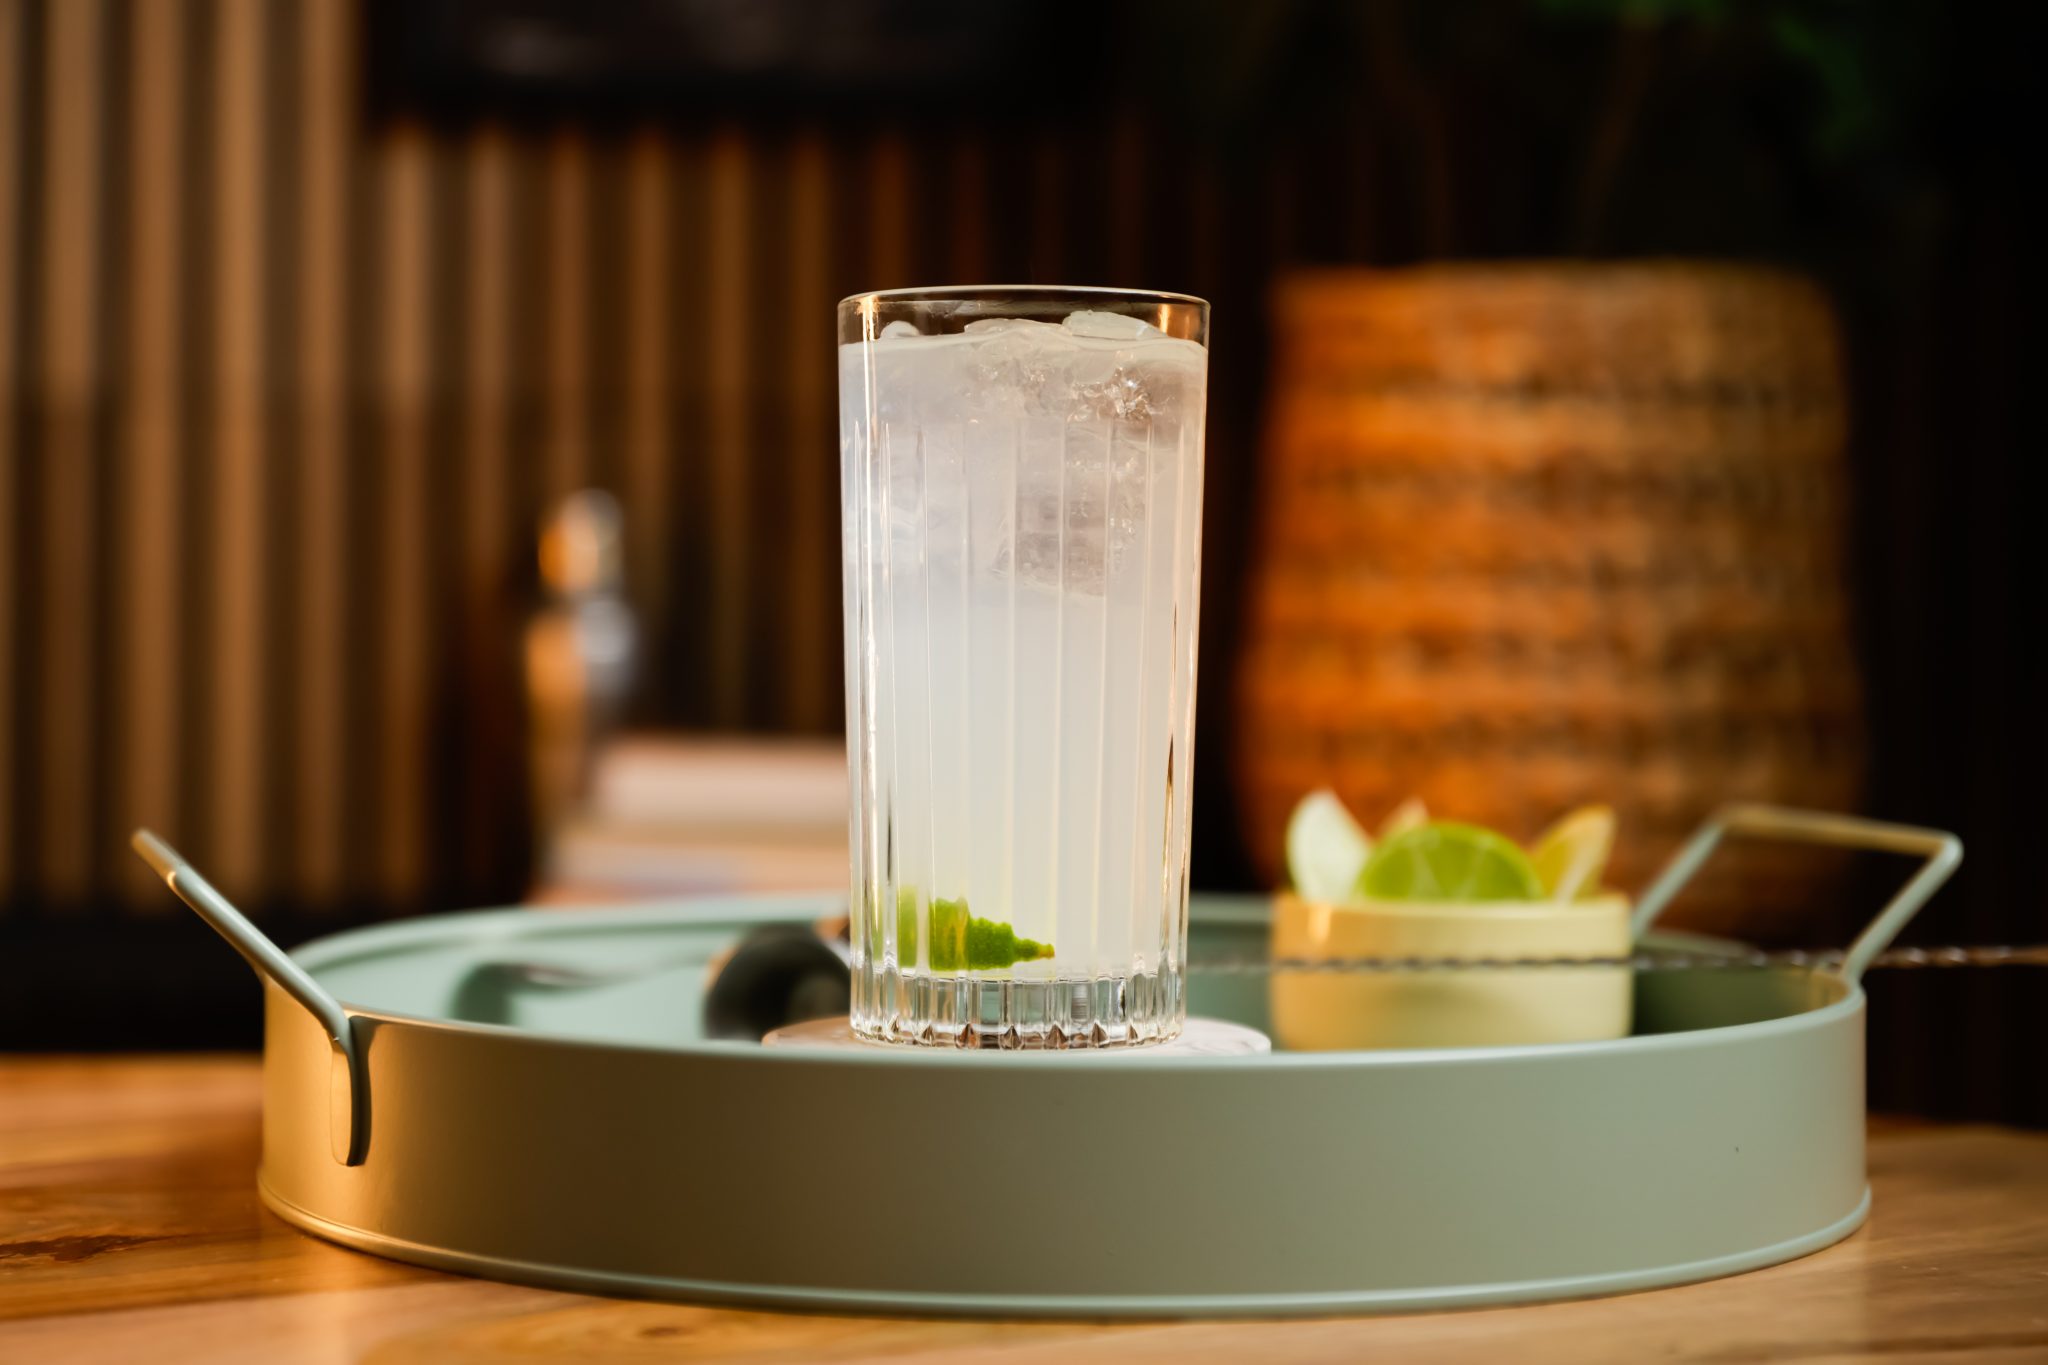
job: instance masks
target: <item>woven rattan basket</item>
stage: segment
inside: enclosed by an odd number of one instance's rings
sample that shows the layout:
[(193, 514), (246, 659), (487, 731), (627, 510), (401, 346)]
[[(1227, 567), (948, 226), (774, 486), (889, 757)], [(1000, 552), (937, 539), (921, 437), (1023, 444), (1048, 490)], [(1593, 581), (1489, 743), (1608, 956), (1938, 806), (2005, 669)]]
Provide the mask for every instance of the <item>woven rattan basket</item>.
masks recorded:
[[(1630, 887), (1718, 802), (1747, 797), (1825, 809), (1853, 808), (1860, 775), (1859, 700), (1843, 592), (1843, 396), (1837, 331), (1824, 297), (1800, 278), (1747, 267), (1677, 262), (1622, 266), (1544, 264), (1296, 274), (1278, 289), (1262, 525), (1250, 594), (1235, 757), (1250, 845), (1267, 872), (1278, 876), (1284, 818), (1304, 790), (1330, 783), (1369, 821), (1412, 792), (1436, 809), (1526, 835), (1568, 805), (1601, 799), (1623, 813), (1616, 883)], [(1762, 865), (1726, 892), (1768, 917), (1806, 874)]]

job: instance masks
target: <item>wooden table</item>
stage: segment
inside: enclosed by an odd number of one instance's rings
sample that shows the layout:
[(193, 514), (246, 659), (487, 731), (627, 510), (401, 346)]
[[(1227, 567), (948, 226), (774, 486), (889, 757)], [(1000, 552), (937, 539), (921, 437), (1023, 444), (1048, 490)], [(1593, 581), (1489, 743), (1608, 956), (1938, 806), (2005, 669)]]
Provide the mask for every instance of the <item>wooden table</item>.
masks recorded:
[(560, 1359), (921, 1360), (1178, 1362), (1197, 1359), (1479, 1361), (1532, 1365), (1597, 1361), (2048, 1361), (2048, 1137), (1984, 1128), (1878, 1125), (1870, 1149), (1876, 1208), (1869, 1226), (1843, 1244), (1797, 1262), (1710, 1283), (1594, 1301), (1371, 1319), (1113, 1325), (895, 1320), (755, 1312), (617, 1300), (489, 1283), (406, 1266), (333, 1247), (292, 1230), (260, 1208), (252, 1185), (258, 1150), (259, 1071), (253, 1057), (14, 1060), (0, 1063), (0, 1362), (378, 1362), (530, 1362)]

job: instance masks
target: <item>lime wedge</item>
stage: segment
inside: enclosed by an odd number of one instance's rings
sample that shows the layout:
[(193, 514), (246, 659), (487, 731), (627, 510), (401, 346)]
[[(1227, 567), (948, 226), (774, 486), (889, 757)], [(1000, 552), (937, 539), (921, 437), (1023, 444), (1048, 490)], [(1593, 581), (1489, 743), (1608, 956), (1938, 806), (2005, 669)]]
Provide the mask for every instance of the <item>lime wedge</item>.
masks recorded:
[(1285, 835), (1288, 874), (1297, 894), (1310, 902), (1341, 903), (1349, 899), (1372, 849), (1372, 841), (1335, 793), (1323, 788), (1304, 797), (1292, 812)]
[(1531, 862), (1546, 892), (1553, 900), (1566, 901), (1597, 892), (1612, 848), (1615, 831), (1615, 818), (1612, 809), (1603, 805), (1591, 805), (1574, 810), (1551, 827), (1531, 848)]
[(969, 915), (966, 901), (933, 898), (930, 928), (930, 954), (932, 970), (983, 970), (1007, 967), (1020, 962), (1052, 958), (1053, 946), (1018, 936), (1010, 924)]
[(1491, 831), (1474, 826), (1449, 822), (1432, 822), (1403, 833), (1377, 847), (1357, 879), (1360, 894), (1372, 899), (1424, 901), (1535, 901), (1543, 898), (1543, 888), (1527, 855), (1511, 841)]
[[(932, 899), (928, 930), (929, 968), (934, 971), (991, 970), (1055, 956), (1053, 946), (1018, 936), (1011, 925), (970, 915), (966, 900), (936, 897)], [(914, 890), (902, 887), (897, 895), (897, 952), (907, 961), (914, 959), (916, 948), (918, 897)]]
[(1426, 806), (1419, 797), (1409, 796), (1391, 812), (1381, 826), (1378, 837), (1383, 842), (1426, 824), (1429, 818)]

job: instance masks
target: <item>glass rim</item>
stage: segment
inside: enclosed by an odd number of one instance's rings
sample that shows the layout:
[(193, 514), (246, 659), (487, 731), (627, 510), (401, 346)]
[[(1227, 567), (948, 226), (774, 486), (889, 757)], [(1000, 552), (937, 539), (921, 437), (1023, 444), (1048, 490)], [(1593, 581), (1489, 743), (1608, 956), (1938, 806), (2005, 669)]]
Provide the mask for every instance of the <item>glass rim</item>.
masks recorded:
[(1027, 284), (970, 284), (966, 285), (920, 286), (858, 292), (844, 297), (837, 304), (841, 308), (871, 300), (877, 303), (975, 301), (999, 296), (1018, 295), (1052, 298), (1064, 296), (1101, 298), (1133, 303), (1193, 305), (1206, 309), (1212, 307), (1208, 300), (1191, 294), (1169, 291), (1106, 286)]

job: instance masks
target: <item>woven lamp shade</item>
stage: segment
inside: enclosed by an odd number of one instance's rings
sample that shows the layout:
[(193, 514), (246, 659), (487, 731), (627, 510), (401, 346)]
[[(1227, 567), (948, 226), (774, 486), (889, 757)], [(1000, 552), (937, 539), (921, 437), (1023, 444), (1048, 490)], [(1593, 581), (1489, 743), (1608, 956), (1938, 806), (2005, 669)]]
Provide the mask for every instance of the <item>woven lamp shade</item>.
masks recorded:
[[(1285, 817), (1302, 793), (1327, 783), (1370, 825), (1411, 792), (1439, 813), (1527, 837), (1575, 803), (1607, 801), (1622, 818), (1612, 882), (1633, 890), (1716, 803), (1746, 797), (1834, 810), (1853, 807), (1860, 782), (1861, 725), (1843, 578), (1845, 410), (1837, 329), (1823, 296), (1796, 276), (1736, 266), (1674, 262), (1626, 266), (1532, 265), (1311, 273), (1289, 277), (1275, 295), (1275, 367), (1234, 756), (1250, 846), (1266, 873), (1279, 877)], [(1749, 920), (1802, 890), (1766, 868), (1766, 884), (1737, 888)]]

